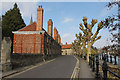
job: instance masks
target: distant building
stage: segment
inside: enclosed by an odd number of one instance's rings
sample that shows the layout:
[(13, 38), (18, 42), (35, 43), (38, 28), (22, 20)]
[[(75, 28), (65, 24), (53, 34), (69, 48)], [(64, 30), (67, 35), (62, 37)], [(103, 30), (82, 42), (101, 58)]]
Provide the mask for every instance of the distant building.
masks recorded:
[(73, 44), (67, 44), (67, 41), (65, 45), (62, 45), (62, 55), (72, 55), (72, 51), (73, 52), (71, 48), (71, 45)]
[(39, 6), (37, 9), (37, 22), (32, 22), (32, 16), (31, 18), (30, 25), (27, 26), (17, 31), (13, 31), (14, 36), (13, 47), (13, 53), (25, 53), (40, 54), (61, 54), (61, 41), (60, 41), (61, 39), (56, 28), (54, 28), (54, 39), (52, 35), (53, 31), (53, 24), (52, 19), (49, 19), (48, 24), (48, 29), (47, 33), (46, 31), (43, 27), (43, 10), (42, 6)]

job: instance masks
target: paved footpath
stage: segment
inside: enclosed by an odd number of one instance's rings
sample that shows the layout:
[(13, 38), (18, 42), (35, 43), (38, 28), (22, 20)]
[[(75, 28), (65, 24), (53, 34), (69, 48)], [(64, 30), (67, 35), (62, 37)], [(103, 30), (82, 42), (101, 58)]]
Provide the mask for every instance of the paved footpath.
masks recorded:
[(80, 69), (79, 78), (91, 78), (91, 79), (95, 78), (95, 75), (94, 74), (89, 66), (88, 62), (85, 62), (87, 61), (81, 58), (79, 58), (80, 62)]

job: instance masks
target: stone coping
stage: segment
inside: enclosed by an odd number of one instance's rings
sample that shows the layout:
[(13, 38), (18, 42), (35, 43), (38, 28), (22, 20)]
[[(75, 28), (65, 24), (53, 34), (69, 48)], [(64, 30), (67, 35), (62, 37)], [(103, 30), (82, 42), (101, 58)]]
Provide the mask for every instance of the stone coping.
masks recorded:
[(17, 34), (36, 34), (45, 33), (45, 31), (12, 31), (12, 33)]

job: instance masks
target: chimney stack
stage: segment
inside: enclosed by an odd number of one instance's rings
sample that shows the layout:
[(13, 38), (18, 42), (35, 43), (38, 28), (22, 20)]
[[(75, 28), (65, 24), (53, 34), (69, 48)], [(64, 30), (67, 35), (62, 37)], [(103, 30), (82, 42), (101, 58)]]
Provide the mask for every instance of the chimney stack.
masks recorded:
[(36, 29), (37, 31), (41, 31), (43, 26), (43, 10), (42, 5), (38, 7), (37, 10), (37, 24)]
[(58, 43), (58, 32), (55, 26), (54, 29), (54, 41), (55, 39)]
[(67, 46), (67, 41), (66, 44)]
[(48, 24), (48, 31), (47, 31), (50, 36), (52, 37), (52, 33), (53, 25), (52, 19), (49, 19)]
[(56, 27), (54, 27), (54, 40), (56, 40)]
[(61, 38), (59, 33), (58, 36), (58, 43), (61, 44)]

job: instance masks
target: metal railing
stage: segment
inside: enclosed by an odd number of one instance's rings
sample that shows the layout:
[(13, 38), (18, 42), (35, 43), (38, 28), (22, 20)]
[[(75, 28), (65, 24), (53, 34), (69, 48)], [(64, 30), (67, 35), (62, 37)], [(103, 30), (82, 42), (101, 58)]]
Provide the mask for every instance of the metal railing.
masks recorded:
[(114, 72), (107, 68), (109, 67), (107, 64), (107, 59), (106, 61), (107, 56), (105, 54), (102, 59), (104, 60), (102, 64), (99, 63), (99, 59), (97, 54), (95, 59), (95, 55), (94, 54), (90, 54), (92, 55), (89, 55), (89, 64), (92, 69), (93, 72), (96, 71), (96, 78), (100, 78), (99, 68), (99, 64), (101, 66), (103, 73), (102, 78), (105, 80), (107, 80), (108, 76), (107, 77), (108, 73), (107, 75), (108, 72), (112, 74), (117, 78), (120, 79), (120, 76), (118, 75)]

